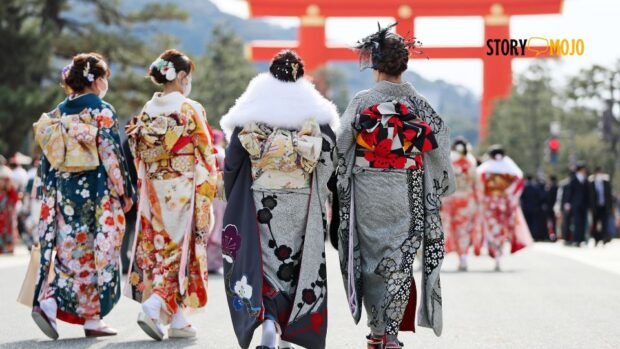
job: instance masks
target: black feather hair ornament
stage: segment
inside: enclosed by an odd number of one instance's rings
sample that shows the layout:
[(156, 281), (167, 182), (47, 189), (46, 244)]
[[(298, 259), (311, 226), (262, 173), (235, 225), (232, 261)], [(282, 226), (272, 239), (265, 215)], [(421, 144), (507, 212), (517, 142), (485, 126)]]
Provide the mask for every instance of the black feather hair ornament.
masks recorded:
[(369, 68), (376, 69), (377, 65), (381, 60), (382, 51), (387, 38), (396, 38), (401, 41), (404, 46), (415, 54), (420, 54), (424, 53), (421, 49), (422, 43), (414, 37), (404, 38), (397, 34), (390, 31), (390, 30), (399, 24), (396, 22), (384, 28), (383, 29), (378, 21), (378, 31), (364, 38), (359, 40), (353, 48), (359, 53), (360, 71)]

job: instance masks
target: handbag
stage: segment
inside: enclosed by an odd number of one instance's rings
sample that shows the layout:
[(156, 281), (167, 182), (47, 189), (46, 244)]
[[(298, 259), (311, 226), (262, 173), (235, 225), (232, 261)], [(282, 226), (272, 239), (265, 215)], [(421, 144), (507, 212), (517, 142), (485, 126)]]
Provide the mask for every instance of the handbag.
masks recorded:
[[(28, 307), (32, 307), (34, 302), (34, 296), (38, 274), (40, 267), (40, 262), (41, 254), (39, 245), (33, 245), (27, 270), (19, 293), (16, 301)], [(48, 280), (54, 279), (53, 258), (50, 267), (50, 271), (48, 276)]]

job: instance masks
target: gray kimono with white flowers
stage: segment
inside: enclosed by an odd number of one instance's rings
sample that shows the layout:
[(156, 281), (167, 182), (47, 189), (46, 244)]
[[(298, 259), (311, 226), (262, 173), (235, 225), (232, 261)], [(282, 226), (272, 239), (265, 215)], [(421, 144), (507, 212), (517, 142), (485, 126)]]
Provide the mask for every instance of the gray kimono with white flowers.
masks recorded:
[[(416, 297), (415, 284), (413, 277), (413, 259), (419, 247), (423, 246), (422, 290), (420, 307), (418, 311), (418, 325), (432, 328), (437, 336), (442, 332), (442, 304), (439, 274), (444, 252), (444, 238), (440, 218), (440, 197), (453, 193), (455, 184), (449, 153), (450, 143), (448, 127), (424, 98), (408, 83), (397, 84), (383, 81), (371, 89), (359, 92), (351, 102), (341, 119), (337, 142), (337, 193), (340, 209), (338, 230), (340, 263), (351, 312), (356, 323), (360, 320), (362, 301), (368, 314), (368, 325), (375, 334), (397, 334), (399, 330), (414, 330)], [(381, 143), (376, 145), (376, 154), (365, 154), (363, 149), (375, 149), (372, 143), (377, 142), (376, 134), (368, 133), (364, 139), (359, 138), (364, 122), (376, 122), (382, 118), (385, 128), (382, 132), (392, 135), (399, 126), (406, 137), (394, 141), (400, 148), (411, 149), (406, 165), (390, 154), (380, 154)], [(407, 146), (421, 134), (419, 125), (426, 127), (427, 135), (432, 141), (433, 147)], [(402, 109), (401, 121), (393, 119), (389, 121), (390, 116), (398, 114)], [(375, 113), (375, 117), (362, 119), (364, 114)], [(407, 125), (415, 131), (403, 131)], [(388, 144), (394, 148), (391, 138)]]

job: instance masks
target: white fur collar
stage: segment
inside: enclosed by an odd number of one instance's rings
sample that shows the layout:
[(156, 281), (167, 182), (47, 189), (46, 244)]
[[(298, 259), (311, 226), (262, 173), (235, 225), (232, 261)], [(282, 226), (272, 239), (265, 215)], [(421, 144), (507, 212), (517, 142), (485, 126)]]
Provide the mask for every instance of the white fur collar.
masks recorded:
[(281, 82), (268, 73), (262, 73), (251, 80), (246, 90), (237, 100), (235, 104), (221, 120), (220, 125), (228, 140), (236, 127), (243, 127), (250, 122), (262, 122), (274, 127), (293, 129), (302, 127), (306, 120), (313, 118), (320, 124), (329, 124), (333, 131), (339, 127), (339, 116), (335, 105), (326, 99), (317, 91), (312, 83), (305, 79), (301, 79), (295, 82)]
[(478, 168), (478, 173), (503, 174), (508, 174), (523, 178), (523, 172), (513, 160), (509, 156), (505, 156), (500, 159), (489, 159), (483, 162)]

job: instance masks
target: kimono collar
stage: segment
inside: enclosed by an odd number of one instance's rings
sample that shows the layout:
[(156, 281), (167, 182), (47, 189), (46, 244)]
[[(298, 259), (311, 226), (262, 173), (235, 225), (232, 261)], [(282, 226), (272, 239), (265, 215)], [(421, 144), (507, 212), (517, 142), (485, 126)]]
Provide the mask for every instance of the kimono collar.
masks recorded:
[(166, 94), (161, 93), (163, 92), (155, 92), (150, 102), (154, 104), (152, 105), (158, 107), (163, 107), (171, 105), (179, 105), (183, 103), (186, 99), (186, 98), (182, 93), (178, 92), (173, 92)]
[(396, 83), (383, 80), (379, 82), (371, 89), (382, 94), (395, 97), (404, 96), (418, 95), (418, 93), (415, 89), (409, 82)]
[(94, 106), (101, 105), (102, 101), (98, 96), (93, 93), (89, 93), (75, 97), (71, 96), (67, 97), (65, 101), (65, 107), (73, 109), (81, 109)]

